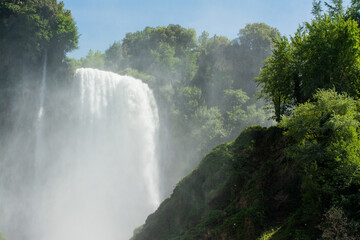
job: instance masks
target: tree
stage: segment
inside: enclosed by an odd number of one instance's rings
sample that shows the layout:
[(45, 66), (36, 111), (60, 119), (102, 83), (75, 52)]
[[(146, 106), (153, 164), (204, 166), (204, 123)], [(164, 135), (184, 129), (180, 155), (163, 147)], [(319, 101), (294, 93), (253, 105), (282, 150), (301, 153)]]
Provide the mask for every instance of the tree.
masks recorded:
[(311, 98), (317, 88), (322, 88), (329, 89), (334, 88), (340, 92), (347, 92), (353, 96), (359, 96), (360, 66), (360, 32), (355, 21), (350, 19), (346, 21), (343, 17), (337, 16), (332, 19), (329, 15), (325, 15), (309, 23), (305, 23), (304, 33), (299, 41), (293, 41), (295, 51), (294, 53), (299, 63), (299, 73), (301, 76), (302, 94), (304, 100)]
[(226, 37), (222, 36), (214, 36), (208, 39), (207, 40), (206, 33), (204, 33), (201, 46), (200, 44), (197, 51), (199, 52), (197, 60), (198, 70), (192, 82), (192, 84), (201, 89), (203, 98), (209, 107), (215, 106), (219, 103), (224, 90), (232, 87), (233, 81), (231, 74), (231, 65), (227, 57), (227, 50), (231, 42)]
[(278, 37), (279, 33), (277, 29), (271, 27), (264, 23), (255, 23), (251, 24), (247, 24), (244, 28), (239, 30), (239, 36), (233, 44), (229, 51), (232, 60), (234, 72), (233, 79), (234, 77), (234, 88), (241, 89), (245, 91), (250, 97), (253, 97), (257, 90), (254, 78), (258, 76), (260, 69), (263, 64), (264, 60), (270, 56), (273, 46), (273, 39)]
[(295, 140), (295, 147), (297, 150), (291, 153), (305, 168), (310, 167), (311, 163), (315, 163), (319, 166), (323, 167), (336, 168), (337, 173), (328, 173), (332, 175), (328, 180), (339, 177), (337, 174), (341, 175), (344, 179), (337, 179), (330, 183), (339, 186), (340, 182), (345, 185), (349, 184), (354, 174), (358, 174), (357, 169), (360, 165), (360, 138), (358, 130), (360, 126), (357, 102), (346, 94), (340, 94), (333, 90), (318, 90), (314, 97), (314, 102), (307, 102), (296, 107), (290, 116), (284, 116), (279, 125), (286, 129), (285, 134)]
[[(302, 223), (298, 226), (315, 226), (319, 225), (322, 214), (332, 206), (340, 205), (349, 201), (354, 195), (358, 194), (359, 185), (360, 151), (359, 119), (358, 102), (346, 94), (339, 94), (334, 90), (319, 90), (313, 97), (313, 101), (298, 105), (289, 117), (285, 115), (279, 125), (285, 129), (285, 135), (292, 140), (286, 150), (287, 156), (295, 162), (299, 168), (298, 173), (302, 182), (301, 189), (302, 205), (297, 213), (297, 219)], [(359, 211), (359, 207), (353, 204), (351, 211)], [(314, 239), (313, 235), (310, 239)]]
[(159, 85), (173, 83), (177, 80), (180, 81), (185, 81), (184, 78), (188, 76), (182, 69), (186, 69), (192, 72), (194, 67), (194, 63), (191, 50), (196, 46), (196, 34), (195, 30), (182, 28), (180, 25), (168, 25), (170, 26), (153, 28), (147, 27), (142, 31), (138, 31), (134, 33), (128, 33), (123, 40), (123, 55), (126, 60), (129, 67), (134, 68), (145, 73), (154, 75), (159, 81)]
[(104, 54), (102, 54), (99, 50), (95, 52), (94, 51), (90, 49), (87, 56), (85, 58), (81, 58), (79, 61), (80, 66), (79, 67), (95, 68), (100, 69), (105, 69), (105, 65)]
[(325, 3), (325, 4), (328, 8), (329, 15), (333, 17), (336, 16), (342, 15), (344, 14), (343, 1), (344, 0), (331, 0), (332, 5), (326, 2)]
[[(300, 27), (289, 44), (284, 36), (280, 41), (275, 39), (275, 47), (273, 51), (273, 56), (267, 60), (257, 80), (262, 88), (260, 95), (274, 104), (275, 114), (276, 121), (279, 121), (282, 114), (286, 114), (287, 110), (300, 103), (302, 103), (312, 98), (317, 89), (334, 89), (339, 92), (345, 92), (355, 97), (360, 97), (360, 32), (357, 23), (351, 19), (347, 19), (342, 15), (334, 13), (333, 16), (325, 14), (316, 16), (316, 18)], [(342, 11), (336, 4), (334, 8)]]
[(8, 0), (0, 2), (0, 70), (2, 73), (0, 77), (1, 87), (8, 89), (13, 87), (15, 81), (18, 81), (30, 68), (33, 72), (41, 71), (45, 53), (48, 57), (48, 68), (50, 72), (59, 67), (65, 58), (65, 54), (77, 47), (79, 35), (73, 19), (69, 10), (64, 9), (63, 2), (57, 3), (57, 1), (47, 0), (39, 0), (23, 1)]
[(293, 70), (292, 66), (293, 62), (293, 50), (287, 38), (283, 37), (279, 39), (274, 39), (275, 46), (273, 51), (273, 55), (267, 59), (263, 68), (261, 69), (259, 77), (255, 79), (258, 83), (261, 88), (260, 96), (269, 101), (273, 104), (275, 112), (275, 120), (279, 122), (281, 119), (281, 115), (287, 112), (289, 108), (291, 108), (295, 94), (295, 83), (292, 78), (293, 76)]
[(114, 42), (105, 52), (105, 62), (106, 68), (107, 68), (115, 72), (117, 72), (121, 70), (123, 66), (122, 67), (123, 64), (122, 47), (120, 42)]
[(272, 43), (273, 45), (272, 39), (277, 37), (279, 33), (276, 28), (272, 28), (264, 23), (255, 23), (251, 24), (247, 24), (244, 28), (239, 30), (239, 34), (238, 34), (241, 47), (245, 47), (249, 51), (253, 52), (255, 56), (259, 59), (265, 59), (271, 55)]

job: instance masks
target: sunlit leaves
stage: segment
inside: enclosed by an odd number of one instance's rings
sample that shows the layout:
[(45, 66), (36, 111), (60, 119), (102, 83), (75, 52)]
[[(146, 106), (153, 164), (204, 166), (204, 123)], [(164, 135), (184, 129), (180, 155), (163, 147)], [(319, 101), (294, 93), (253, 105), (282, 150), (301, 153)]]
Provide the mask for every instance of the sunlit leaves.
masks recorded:
[[(339, 92), (345, 92), (355, 97), (360, 97), (360, 31), (357, 24), (354, 20), (345, 17), (335, 13), (332, 15), (317, 15), (315, 19), (304, 24), (289, 41), (284, 37), (277, 39), (273, 39), (275, 44), (272, 56), (266, 61), (258, 79), (257, 80), (262, 88), (260, 96), (273, 103), (275, 112), (275, 116), (277, 121), (281, 120), (281, 115), (288, 114), (292, 107), (307, 100), (312, 98), (317, 89), (334, 89)], [(338, 7), (333, 7), (339, 11), (344, 11)]]
[(295, 140), (296, 143), (289, 154), (296, 159), (307, 169), (314, 164), (323, 169), (318, 171), (320, 174), (331, 175), (335, 178), (342, 178), (335, 180), (341, 183), (348, 184), (360, 166), (360, 139), (359, 135), (360, 119), (357, 102), (345, 94), (339, 94), (332, 90), (320, 90), (314, 96), (314, 102), (309, 102), (299, 105), (290, 116), (284, 116), (279, 125), (286, 129), (285, 134)]
[(66, 53), (76, 48), (78, 43), (78, 35), (76, 26), (69, 10), (64, 9), (64, 4), (61, 2), (47, 0), (43, 1), (32, 0), (34, 1), (6, 1), (0, 3), (0, 56), (8, 60), (1, 63), (15, 66), (19, 64), (21, 65), (36, 64), (41, 61), (46, 51), (49, 57), (49, 61), (58, 64), (64, 59)]
[(262, 88), (260, 96), (272, 102), (274, 106), (275, 112), (275, 116), (277, 121), (281, 120), (281, 115), (286, 112), (295, 94), (294, 89), (293, 73), (291, 72), (294, 70), (293, 65), (293, 60), (292, 53), (293, 49), (290, 44), (286, 36), (278, 39), (274, 39), (274, 45), (273, 55), (266, 60), (263, 68), (261, 69), (259, 77), (255, 79)]

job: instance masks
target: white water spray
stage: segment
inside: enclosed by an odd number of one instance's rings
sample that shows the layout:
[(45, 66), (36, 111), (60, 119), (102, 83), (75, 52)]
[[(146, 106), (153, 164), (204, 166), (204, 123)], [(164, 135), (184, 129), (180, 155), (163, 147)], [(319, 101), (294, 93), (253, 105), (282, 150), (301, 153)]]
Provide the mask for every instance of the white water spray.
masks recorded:
[[(152, 92), (147, 85), (134, 78), (92, 69), (78, 69), (75, 74), (72, 98), (67, 99), (72, 107), (65, 110), (61, 104), (51, 103), (57, 107), (51, 111), (66, 111), (66, 121), (51, 118), (50, 111), (46, 113), (46, 128), (39, 126), (43, 133), (35, 131), (37, 142), (37, 159), (41, 154), (41, 161), (37, 161), (35, 168), (36, 176), (31, 199), (17, 199), (17, 186), (13, 186), (11, 182), (3, 184), (2, 194), (11, 193), (11, 197), (3, 198), (0, 211), (8, 220), (1, 222), (0, 226), (8, 237), (15, 236), (14, 240), (26, 239), (33, 240), (125, 240), (131, 237), (134, 229), (143, 224), (146, 218), (159, 205), (158, 172), (156, 149), (159, 124), (157, 108)], [(19, 224), (21, 216), (15, 208), (20, 205), (27, 209), (32, 220)], [(5, 165), (7, 173), (12, 169), (16, 175), (16, 161)], [(45, 121), (40, 108), (38, 121)], [(17, 205), (12, 202), (6, 199), (16, 199)], [(17, 230), (26, 232), (22, 235), (16, 233)], [(53, 93), (46, 93), (50, 98)], [(41, 107), (45, 103), (41, 100)]]
[[(40, 91), (39, 108), (39, 110), (37, 116), (35, 130), (36, 137), (35, 156), (35, 170), (38, 171), (40, 166), (40, 161), (42, 161), (43, 156), (42, 152), (43, 142), (43, 122), (44, 106), (46, 90), (46, 85), (47, 65), (47, 52), (45, 52), (44, 56), (44, 60), (42, 76)], [(37, 173), (34, 174), (37, 175)]]
[(40, 95), (40, 102), (39, 106), (40, 106), (38, 115), (38, 119), (41, 119), (43, 115), (44, 108), (44, 104), (46, 89), (46, 83), (47, 65), (47, 52), (45, 52), (44, 59), (43, 72), (41, 84)]

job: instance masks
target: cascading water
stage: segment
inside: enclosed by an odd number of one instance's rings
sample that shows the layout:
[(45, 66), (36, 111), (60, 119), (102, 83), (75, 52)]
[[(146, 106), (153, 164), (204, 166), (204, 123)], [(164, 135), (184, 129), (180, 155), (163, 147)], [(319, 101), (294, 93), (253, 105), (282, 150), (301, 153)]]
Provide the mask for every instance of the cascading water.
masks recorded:
[[(158, 171), (156, 154), (158, 127), (158, 115), (156, 103), (151, 91), (147, 85), (134, 78), (93, 69), (77, 69), (74, 80), (73, 97), (68, 97), (72, 107), (66, 110), (68, 118), (66, 123), (57, 124), (55, 119), (47, 118), (46, 127), (44, 131), (42, 143), (37, 151), (41, 152), (42, 161), (38, 161), (35, 170), (36, 174), (31, 201), (24, 200), (30, 209), (32, 221), (28, 222), (26, 239), (35, 240), (121, 240), (130, 238), (134, 229), (144, 223), (146, 216), (152, 212), (159, 204), (158, 182)], [(17, 210), (11, 210), (12, 204), (5, 199), (1, 205), (3, 214), (12, 214), (11, 219), (16, 219)], [(0, 227), (9, 237), (16, 234), (7, 233), (7, 229), (14, 229), (11, 222), (2, 221)], [(16, 195), (16, 190), (2, 190), (2, 193), (10, 193)], [(11, 184), (5, 188), (17, 188)], [(58, 111), (64, 111), (59, 104)], [(7, 164), (6, 168), (11, 168), (12, 164)], [(52, 133), (48, 133), (48, 129), (53, 129)], [(16, 226), (19, 230), (25, 226)]]
[[(41, 161), (43, 157), (42, 154), (41, 149), (43, 145), (43, 122), (44, 106), (46, 90), (46, 85), (47, 65), (47, 52), (45, 52), (44, 56), (44, 60), (42, 77), (40, 90), (39, 109), (37, 116), (35, 130), (36, 137), (35, 156), (35, 167), (36, 171), (39, 170), (40, 161)], [(35, 175), (37, 174), (36, 172)]]

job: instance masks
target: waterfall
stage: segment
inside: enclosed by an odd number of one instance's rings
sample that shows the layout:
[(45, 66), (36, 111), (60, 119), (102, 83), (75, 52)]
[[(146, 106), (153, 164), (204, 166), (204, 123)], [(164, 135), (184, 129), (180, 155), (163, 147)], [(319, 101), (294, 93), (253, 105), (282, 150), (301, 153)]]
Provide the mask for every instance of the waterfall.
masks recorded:
[[(18, 198), (17, 189), (22, 184), (18, 182), (16, 186), (4, 178), (1, 193), (9, 195), (2, 200), (0, 208), (1, 217), (0, 228), (10, 239), (47, 240), (121, 240), (130, 238), (135, 228), (143, 224), (146, 218), (159, 205), (158, 174), (157, 158), (156, 154), (159, 123), (157, 106), (151, 90), (146, 84), (135, 78), (93, 69), (78, 69), (75, 74), (72, 88), (55, 93), (48, 89), (48, 105), (46, 115), (46, 127), (42, 128), (44, 96), (46, 82), (43, 77), (38, 124), (35, 128), (37, 145), (35, 170), (36, 174), (32, 193), (28, 199)], [(23, 206), (30, 220), (21, 223), (22, 214), (17, 210), (18, 206)], [(6, 171), (16, 172), (18, 167), (15, 161), (6, 163)], [(55, 95), (62, 99), (58, 104)], [(21, 235), (18, 231), (24, 231)]]
[[(36, 136), (35, 157), (35, 170), (37, 171), (40, 169), (38, 169), (43, 158), (42, 153), (43, 137), (43, 123), (44, 105), (46, 90), (46, 85), (47, 65), (47, 53), (45, 50), (44, 59), (42, 77), (40, 91), (39, 106), (39, 110), (37, 115), (35, 131)], [(37, 175), (37, 173), (34, 174)]]
[(45, 52), (44, 57), (43, 71), (41, 84), (40, 95), (40, 102), (39, 106), (38, 119), (41, 119), (43, 115), (45, 95), (46, 91), (46, 83), (47, 65), (47, 52)]

